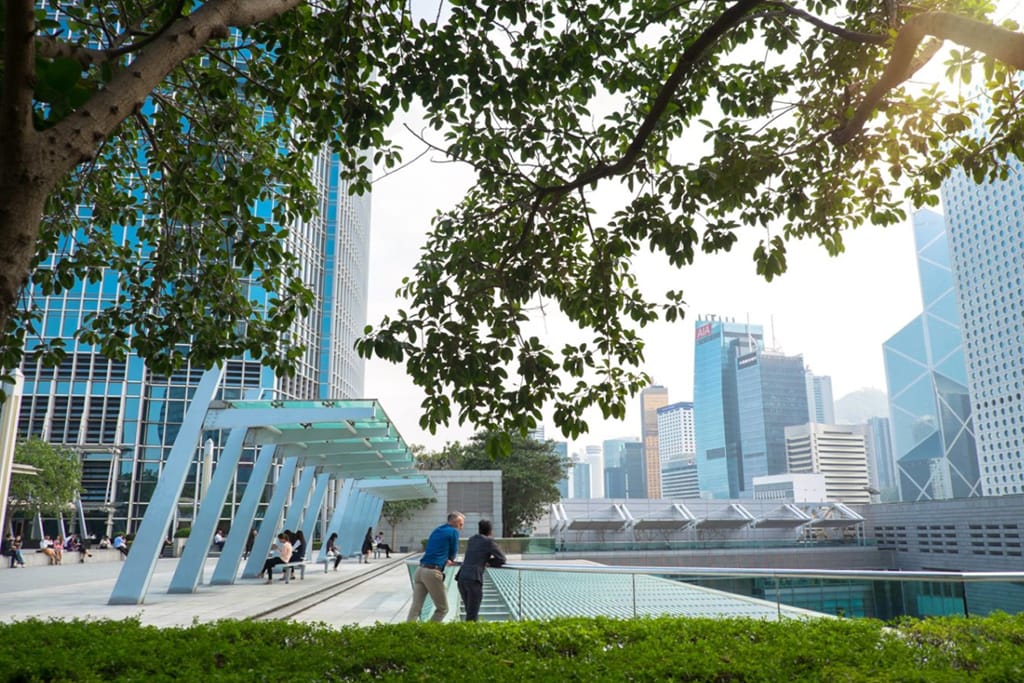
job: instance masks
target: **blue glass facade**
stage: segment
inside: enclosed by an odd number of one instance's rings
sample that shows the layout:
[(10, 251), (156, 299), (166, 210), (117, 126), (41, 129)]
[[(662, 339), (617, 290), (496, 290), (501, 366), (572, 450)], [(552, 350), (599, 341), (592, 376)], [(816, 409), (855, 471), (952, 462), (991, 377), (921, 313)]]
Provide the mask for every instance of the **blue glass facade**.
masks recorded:
[(805, 374), (802, 356), (787, 356), (774, 352), (755, 351), (737, 358), (737, 384), (742, 463), (742, 483), (737, 497), (753, 497), (753, 477), (786, 473), (787, 465), (785, 427), (807, 424), (809, 419)]
[[(168, 377), (152, 374), (137, 355), (120, 362), (104, 358), (93, 348), (72, 339), (85, 315), (114, 304), (121, 293), (117, 273), (107, 271), (98, 283), (81, 282), (59, 295), (44, 297), (38, 291), (31, 294), (42, 306), (41, 336), (28, 342), (29, 351), (43, 340), (63, 338), (69, 354), (58, 368), (45, 368), (27, 361), (22, 366), (26, 384), (20, 413), (19, 436), (34, 436), (75, 449), (82, 457), (84, 488), (82, 493), (89, 533), (133, 532), (141, 518), (203, 369), (187, 367)], [(325, 152), (318, 160), (314, 180), (321, 192), (321, 214), (311, 221), (288, 226), (287, 248), (304, 262), (306, 283), (316, 295), (313, 314), (296, 322), (291, 334), (307, 347), (294, 376), (277, 380), (271, 371), (249, 357), (228, 360), (220, 396), (239, 399), (247, 389), (262, 390), (264, 395), (287, 399), (352, 398), (362, 397), (363, 365), (351, 345), (365, 324), (369, 228), (369, 198), (350, 197), (341, 180), (337, 159)], [(201, 466), (198, 458), (182, 495), (177, 524), (187, 526), (202, 495)], [(241, 496), (252, 467), (254, 452), (244, 453), (229, 499), (231, 510)], [(267, 303), (269, 294), (251, 284), (249, 298)], [(132, 227), (115, 236), (125, 245), (136, 242)], [(269, 220), (272, 207), (262, 202), (251, 209)], [(219, 432), (206, 435), (214, 441), (214, 460), (219, 452)], [(56, 256), (40, 267), (53, 267)]]
[(608, 498), (646, 498), (646, 489), (643, 473), (643, 451), (641, 441), (636, 437), (606, 440), (602, 444), (604, 459), (604, 495)]
[(695, 324), (694, 403), (694, 424), (698, 478), (701, 492), (716, 498), (737, 498), (743, 484), (741, 441), (736, 376), (736, 363), (738, 358), (763, 347), (763, 332), (760, 325), (750, 325), (714, 319), (698, 319)]
[(893, 454), (896, 460), (901, 500), (909, 501), (977, 496), (981, 494), (977, 455), (960, 323), (945, 227), (941, 216), (926, 209), (915, 213), (913, 220), (918, 265), (924, 312), (884, 343), (883, 350), (889, 398)]
[(964, 341), (967, 380), (978, 452), (982, 495), (1024, 494), (1024, 296), (1024, 175), (1024, 164), (1010, 155), (1005, 161), (1009, 173), (1006, 180), (977, 184), (961, 172), (954, 173), (941, 187)]

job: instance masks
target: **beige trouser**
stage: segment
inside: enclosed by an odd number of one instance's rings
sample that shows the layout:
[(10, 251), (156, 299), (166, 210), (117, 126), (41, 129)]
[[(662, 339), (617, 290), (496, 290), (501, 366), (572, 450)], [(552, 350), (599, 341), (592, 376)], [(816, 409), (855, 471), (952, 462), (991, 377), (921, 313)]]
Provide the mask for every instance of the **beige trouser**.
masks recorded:
[(413, 597), (411, 606), (406, 620), (412, 622), (418, 621), (427, 595), (429, 594), (434, 604), (435, 610), (430, 621), (441, 622), (448, 612), (448, 605), (447, 594), (444, 583), (444, 574), (439, 570), (420, 566), (415, 572), (413, 580)]

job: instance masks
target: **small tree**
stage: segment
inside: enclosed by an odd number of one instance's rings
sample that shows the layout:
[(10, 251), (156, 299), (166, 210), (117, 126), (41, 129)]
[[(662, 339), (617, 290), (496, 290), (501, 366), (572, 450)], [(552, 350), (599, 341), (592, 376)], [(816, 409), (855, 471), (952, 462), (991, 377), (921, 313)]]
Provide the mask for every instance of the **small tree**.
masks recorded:
[(442, 452), (419, 455), (418, 466), (423, 470), (442, 470), (457, 469), (474, 470), (497, 469), (502, 471), (502, 523), (506, 535), (520, 534), (542, 516), (547, 506), (561, 498), (556, 484), (566, 476), (567, 464), (553, 449), (553, 441), (542, 442), (527, 438), (513, 437), (505, 439), (509, 454), (505, 456), (498, 454), (504, 449), (500, 444), (505, 435), (482, 433), (474, 435), (467, 444), (456, 443), (446, 445)]
[(81, 487), (81, 467), (77, 456), (72, 450), (32, 438), (18, 444), (15, 450), (14, 462), (34, 467), (39, 471), (34, 474), (19, 474), (12, 477), (9, 494), (11, 507), (46, 516), (57, 516), (71, 504)]
[(404, 521), (411, 519), (414, 514), (436, 500), (431, 498), (420, 498), (416, 499), (386, 501), (383, 505), (381, 515), (390, 526), (391, 534), (391, 545), (395, 546), (395, 538), (397, 525)]

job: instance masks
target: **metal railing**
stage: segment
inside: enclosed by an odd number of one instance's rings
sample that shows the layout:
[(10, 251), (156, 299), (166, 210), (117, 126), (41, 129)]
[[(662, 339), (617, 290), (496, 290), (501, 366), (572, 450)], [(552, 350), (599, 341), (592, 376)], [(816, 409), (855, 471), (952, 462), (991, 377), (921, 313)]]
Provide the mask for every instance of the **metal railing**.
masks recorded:
[(1024, 612), (1024, 572), (956, 572), (676, 567), (601, 566), (560, 563), (514, 563), (489, 572), (513, 617), (519, 620), (560, 616), (636, 616), (666, 614), (688, 614), (706, 616), (754, 615), (782, 617), (831, 616), (891, 619), (902, 616), (981, 615), (995, 611)]

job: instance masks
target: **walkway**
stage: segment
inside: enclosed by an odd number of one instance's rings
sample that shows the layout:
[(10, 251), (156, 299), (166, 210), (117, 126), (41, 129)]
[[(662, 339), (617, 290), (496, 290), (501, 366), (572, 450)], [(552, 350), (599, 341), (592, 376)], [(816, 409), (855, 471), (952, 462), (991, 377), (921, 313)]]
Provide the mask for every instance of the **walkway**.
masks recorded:
[[(407, 556), (394, 554), (391, 560), (371, 560), (370, 564), (359, 564), (354, 558), (343, 561), (336, 572), (323, 573), (321, 565), (307, 565), (305, 580), (295, 580), (288, 584), (275, 580), (274, 585), (265, 585), (262, 580), (240, 579), (233, 585), (201, 585), (194, 594), (170, 594), (166, 592), (178, 560), (162, 559), (158, 561), (145, 602), (141, 605), (111, 605), (107, 603), (122, 563), (71, 564), (20, 569), (0, 569), (0, 622), (37, 617), (43, 619), (120, 619), (136, 617), (144, 624), (163, 627), (182, 626), (228, 618), (245, 619), (269, 612), (294, 599), (336, 586), (361, 575), (377, 572), (387, 565), (391, 569), (293, 618), (300, 621), (321, 622), (336, 626), (402, 622), (406, 616), (411, 595), (408, 571), (401, 559)], [(210, 578), (217, 558), (206, 560), (204, 577)]]

